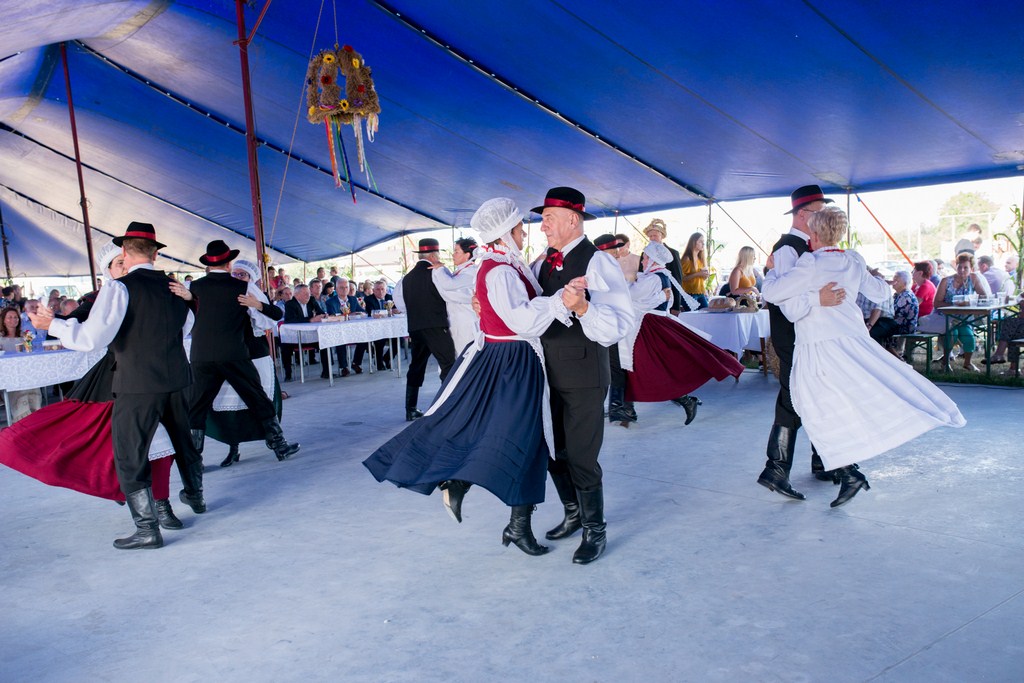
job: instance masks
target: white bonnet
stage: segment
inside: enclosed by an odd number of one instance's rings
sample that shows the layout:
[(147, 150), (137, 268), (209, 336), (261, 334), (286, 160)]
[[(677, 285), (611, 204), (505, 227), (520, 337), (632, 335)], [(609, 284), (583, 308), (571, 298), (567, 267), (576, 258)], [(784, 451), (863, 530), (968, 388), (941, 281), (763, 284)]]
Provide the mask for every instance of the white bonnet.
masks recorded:
[(501, 238), (523, 220), (523, 214), (514, 201), (509, 198), (496, 198), (485, 201), (474, 214), (470, 221), (471, 227), (479, 233), (481, 244), (487, 244)]
[(666, 246), (660, 243), (651, 241), (644, 249), (643, 253), (649, 257), (651, 261), (660, 265), (665, 266), (671, 263), (673, 259), (672, 255)]
[(254, 262), (244, 259), (235, 259), (232, 264), (232, 270), (244, 270), (249, 276), (250, 282), (254, 284), (261, 280), (260, 271)]
[(113, 244), (112, 240), (107, 240), (100, 248), (96, 254), (95, 258), (99, 270), (104, 277), (109, 277), (108, 269), (111, 263), (116, 257), (122, 253), (122, 247)]

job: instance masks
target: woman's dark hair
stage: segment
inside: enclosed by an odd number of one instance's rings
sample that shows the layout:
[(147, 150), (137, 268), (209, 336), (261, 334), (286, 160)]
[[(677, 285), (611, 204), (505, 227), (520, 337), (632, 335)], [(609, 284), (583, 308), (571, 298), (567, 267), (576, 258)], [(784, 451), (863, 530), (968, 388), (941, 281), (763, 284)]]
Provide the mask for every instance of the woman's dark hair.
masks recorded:
[(9, 306), (4, 308), (0, 314), (0, 336), (7, 337), (7, 329), (5, 321), (8, 312), (15, 312), (18, 321), (15, 331), (14, 337), (21, 337), (21, 316), (17, 307)]
[(921, 272), (926, 279), (930, 278), (932, 276), (933, 270), (931, 263), (928, 261), (922, 261), (914, 264), (914, 270)]
[(477, 246), (477, 242), (471, 238), (461, 238), (455, 241), (455, 243), (465, 253), (472, 255)]

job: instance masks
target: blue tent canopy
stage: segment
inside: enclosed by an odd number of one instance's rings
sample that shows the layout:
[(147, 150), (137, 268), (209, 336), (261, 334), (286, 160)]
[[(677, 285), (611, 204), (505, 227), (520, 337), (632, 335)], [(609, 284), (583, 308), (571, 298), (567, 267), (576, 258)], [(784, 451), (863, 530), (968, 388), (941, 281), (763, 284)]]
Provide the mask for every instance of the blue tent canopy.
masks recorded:
[[(544, 0), (441, 2), (347, 0), (333, 4), (302, 0), (272, 2), (250, 48), (266, 239), (275, 261), (316, 260), (347, 254), (408, 232), (465, 223), (468, 213), (488, 197), (508, 195), (528, 209), (553, 185), (572, 185), (585, 192), (591, 213), (611, 215), (786, 194), (799, 185), (818, 182), (831, 191), (872, 190), (1019, 174), (1024, 163), (1024, 31), (1024, 4), (903, 3), (775, 0), (633, 5), (605, 0), (569, 4)], [(82, 274), (87, 270), (59, 43), (66, 40), (94, 239), (120, 234), (132, 219), (155, 223), (169, 260), (196, 265), (207, 241), (220, 238), (245, 251), (254, 251), (234, 2), (223, 1), (0, 0), (0, 203), (14, 274)], [(352, 44), (371, 66), (382, 108), (380, 132), (367, 149), (373, 182), (355, 168), (356, 198), (333, 184), (324, 128), (305, 121), (304, 79), (309, 58), (335, 42)], [(266, 4), (244, 9), (250, 28)]]

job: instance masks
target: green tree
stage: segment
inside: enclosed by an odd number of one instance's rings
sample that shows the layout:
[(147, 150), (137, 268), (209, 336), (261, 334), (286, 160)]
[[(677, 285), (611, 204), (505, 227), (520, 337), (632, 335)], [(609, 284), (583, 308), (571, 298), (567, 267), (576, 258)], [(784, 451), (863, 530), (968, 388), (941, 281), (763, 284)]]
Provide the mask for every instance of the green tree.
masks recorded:
[(991, 225), (991, 220), (1001, 207), (982, 192), (960, 192), (948, 198), (939, 209), (937, 222), (930, 225), (922, 222), (921, 227), (921, 258), (942, 256), (941, 251), (942, 242), (956, 239), (963, 235), (970, 224), (976, 223), (981, 227), (985, 238), (990, 239), (996, 227)]

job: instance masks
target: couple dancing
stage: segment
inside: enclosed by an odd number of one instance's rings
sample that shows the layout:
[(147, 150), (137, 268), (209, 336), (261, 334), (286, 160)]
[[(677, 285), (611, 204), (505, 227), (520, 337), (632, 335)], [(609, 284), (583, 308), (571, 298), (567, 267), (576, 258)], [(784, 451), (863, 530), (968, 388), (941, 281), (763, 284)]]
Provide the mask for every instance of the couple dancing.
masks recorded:
[(585, 197), (572, 187), (550, 189), (543, 205), (532, 210), (542, 215), (542, 230), (550, 243), (547, 258), (529, 267), (521, 254), (524, 238), (523, 215), (512, 199), (501, 198), (485, 201), (470, 221), (480, 238), (476, 296), (479, 303), (481, 336), (465, 350), (442, 386), (440, 394), (424, 416), (381, 447), (363, 463), (376, 478), (428, 495), (440, 484), (445, 490), (446, 507), (461, 522), (461, 502), (471, 482), (488, 489), (512, 509), (502, 536), (503, 545), (514, 544), (529, 555), (542, 555), (550, 549), (538, 543), (530, 526), (534, 506), (544, 500), (545, 478), (549, 470), (565, 510), (565, 519), (546, 535), (551, 540), (568, 537), (583, 528), (583, 539), (572, 560), (583, 565), (600, 558), (606, 546), (602, 473), (598, 458), (603, 439), (603, 405), (609, 382), (608, 346), (618, 342), (634, 324), (630, 298), (619, 264), (584, 237), (583, 222), (595, 217), (585, 211)]

